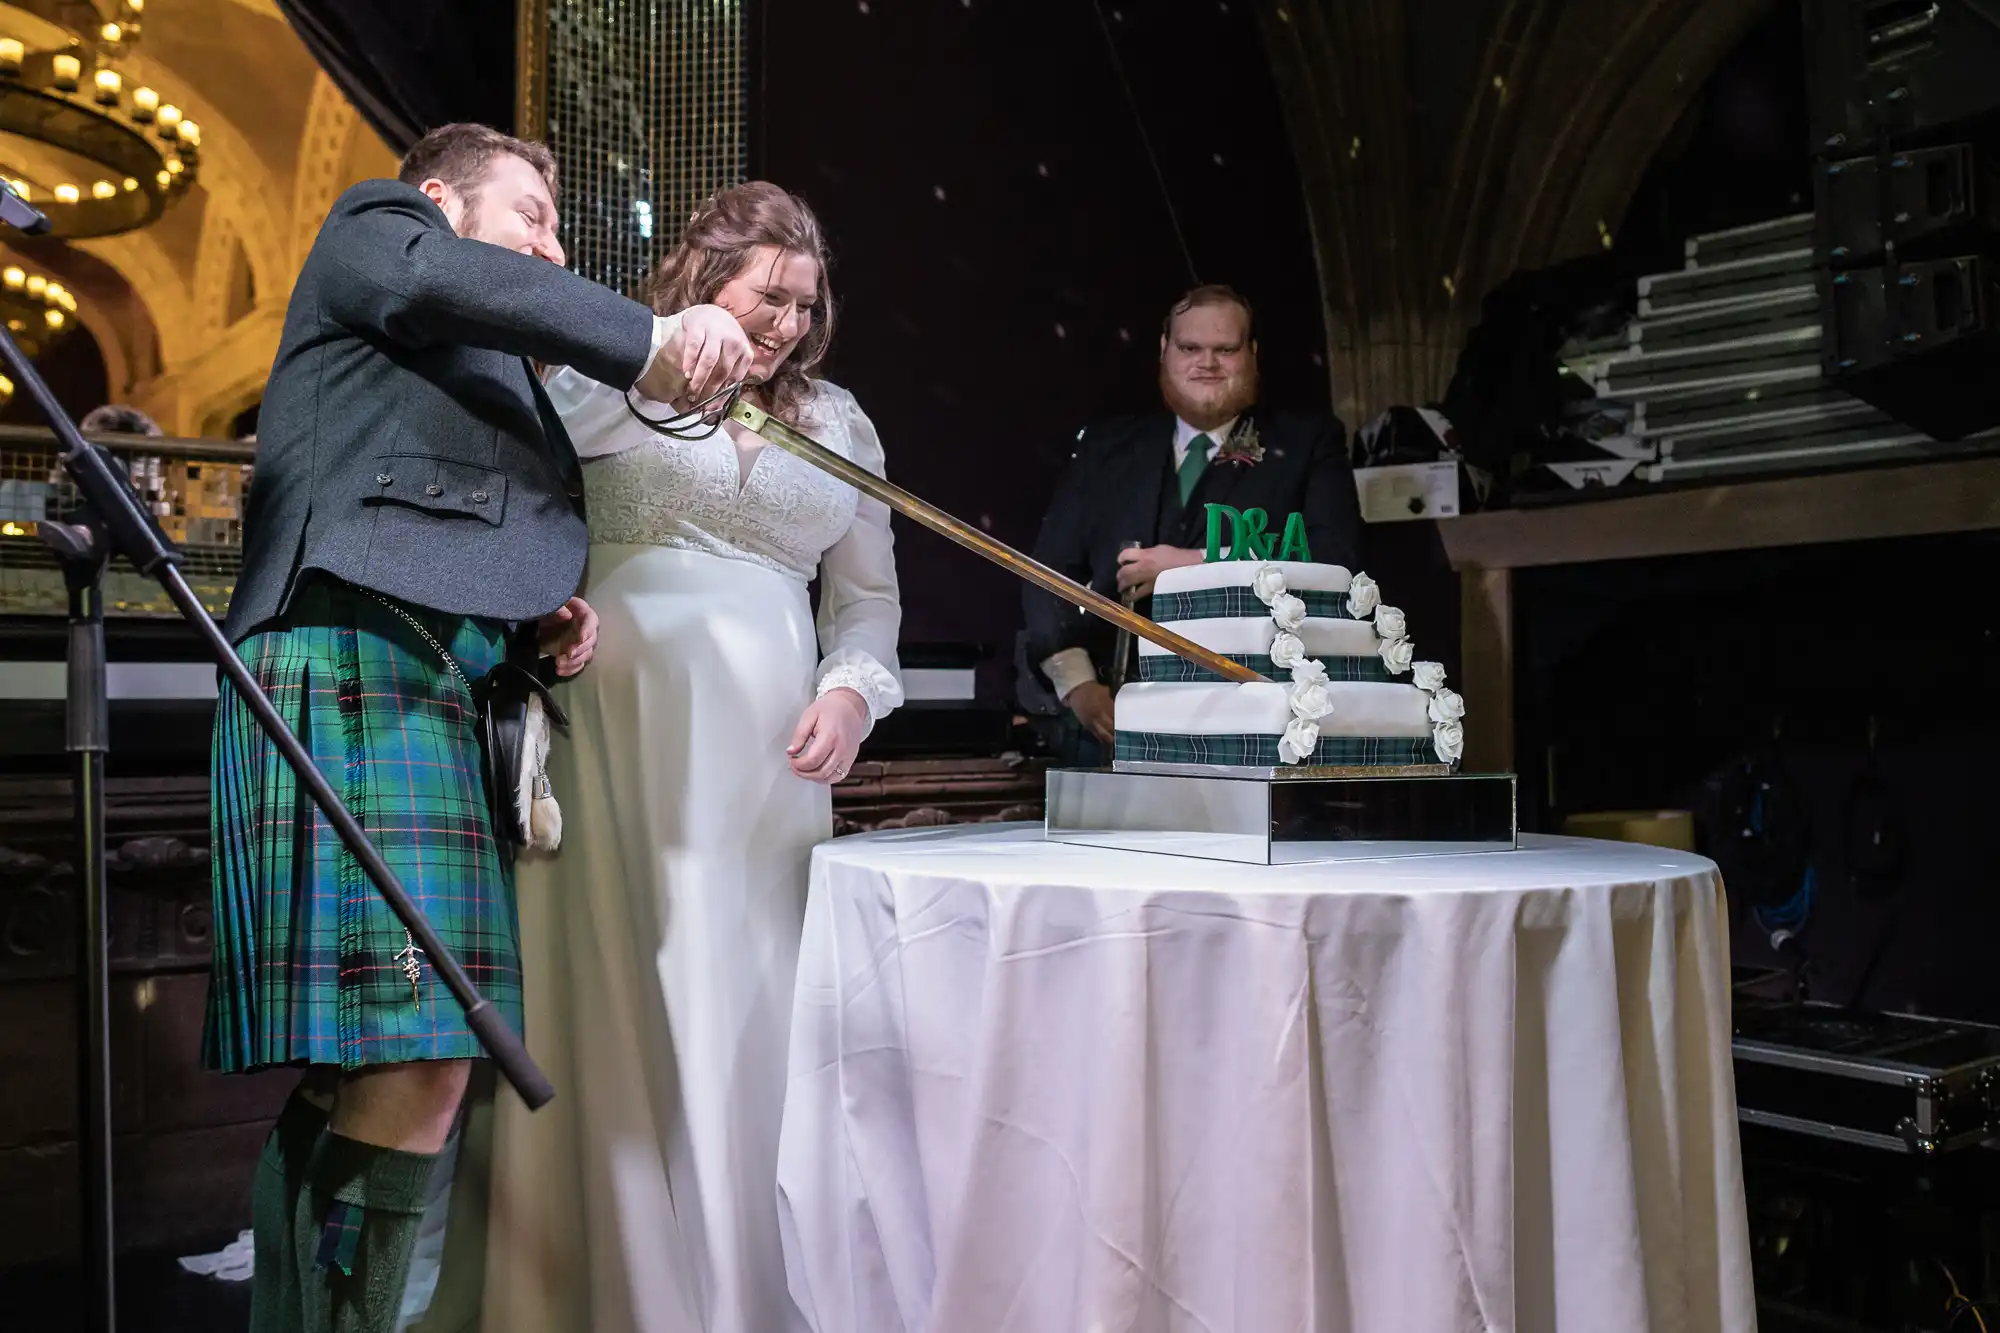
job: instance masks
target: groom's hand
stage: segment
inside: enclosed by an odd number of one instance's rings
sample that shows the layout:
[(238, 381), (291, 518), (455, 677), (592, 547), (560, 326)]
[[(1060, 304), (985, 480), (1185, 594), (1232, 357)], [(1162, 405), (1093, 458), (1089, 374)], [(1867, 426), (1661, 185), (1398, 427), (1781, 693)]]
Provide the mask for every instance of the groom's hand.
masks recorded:
[(731, 314), (717, 305), (700, 305), (683, 310), (676, 328), (635, 387), (646, 397), (684, 409), (712, 395), (727, 385), (744, 379), (754, 358), (751, 343)]
[(596, 612), (580, 597), (571, 597), (565, 605), (541, 620), (539, 626), (541, 647), (544, 654), (555, 657), (558, 674), (563, 677), (574, 676), (592, 659), (597, 641), (599, 623)]

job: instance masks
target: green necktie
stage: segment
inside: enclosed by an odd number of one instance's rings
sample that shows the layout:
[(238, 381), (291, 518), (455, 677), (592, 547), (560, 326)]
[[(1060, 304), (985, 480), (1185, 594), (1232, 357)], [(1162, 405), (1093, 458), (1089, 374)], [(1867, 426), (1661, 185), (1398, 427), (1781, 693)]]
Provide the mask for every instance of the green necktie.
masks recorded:
[(1206, 433), (1198, 434), (1189, 441), (1185, 455), (1177, 474), (1180, 502), (1184, 506), (1188, 503), (1208, 462), (1209, 451), (1213, 448), (1213, 441)]

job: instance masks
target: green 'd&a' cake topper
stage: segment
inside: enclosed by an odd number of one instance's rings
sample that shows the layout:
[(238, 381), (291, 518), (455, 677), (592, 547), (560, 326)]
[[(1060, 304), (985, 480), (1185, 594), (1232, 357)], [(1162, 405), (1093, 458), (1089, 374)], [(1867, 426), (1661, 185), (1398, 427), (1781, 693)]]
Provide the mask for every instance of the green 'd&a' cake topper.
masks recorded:
[[(1269, 519), (1267, 511), (1261, 508), (1239, 509), (1210, 502), (1205, 507), (1207, 520), (1205, 562), (1254, 560), (1311, 563), (1311, 558), (1303, 516), (1295, 512), (1286, 517), (1281, 538), (1268, 531)], [(1223, 554), (1222, 529), (1225, 516), (1229, 524), (1230, 538), (1227, 554)]]

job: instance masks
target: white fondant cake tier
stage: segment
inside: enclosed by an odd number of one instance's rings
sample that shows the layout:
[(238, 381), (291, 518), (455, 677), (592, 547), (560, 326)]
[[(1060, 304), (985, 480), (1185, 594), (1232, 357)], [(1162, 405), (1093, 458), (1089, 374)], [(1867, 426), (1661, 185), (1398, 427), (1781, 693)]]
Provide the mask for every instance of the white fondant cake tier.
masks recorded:
[[(1174, 632), (1210, 650), (1227, 655), (1268, 656), (1280, 629), (1268, 615), (1260, 619), (1233, 617), (1173, 621)], [(1373, 657), (1379, 655), (1381, 643), (1371, 622), (1323, 617), (1307, 617), (1296, 632), (1308, 657)], [(1173, 656), (1170, 650), (1141, 639), (1138, 649), (1143, 656)]]
[[(1281, 735), (1292, 720), (1291, 687), (1283, 683), (1144, 682), (1125, 685), (1114, 698), (1114, 718), (1117, 731), (1174, 735)], [(1410, 685), (1361, 682), (1333, 682), (1324, 686), (1333, 703), (1331, 712), (1317, 720), (1322, 736), (1428, 738), (1432, 734), (1427, 695)]]
[(1286, 588), (1295, 593), (1306, 591), (1347, 593), (1353, 579), (1349, 570), (1337, 565), (1302, 562), (1263, 562), (1244, 560), (1207, 562), (1165, 570), (1158, 575), (1154, 587), (1155, 596), (1224, 587), (1250, 586), (1262, 569), (1275, 568), (1283, 576)]
[(1403, 612), (1386, 607), (1373, 580), (1339, 566), (1288, 562), (1218, 561), (1166, 571), (1156, 580), (1151, 606), (1155, 618), (1182, 636), (1266, 677), (1260, 683), (1236, 684), (1152, 644), (1141, 642), (1140, 681), (1125, 685), (1115, 699), (1116, 763), (1175, 768), (1275, 769), (1282, 766), (1428, 768), (1456, 763), (1463, 745), (1463, 701), (1445, 686), (1442, 666), (1417, 659)]

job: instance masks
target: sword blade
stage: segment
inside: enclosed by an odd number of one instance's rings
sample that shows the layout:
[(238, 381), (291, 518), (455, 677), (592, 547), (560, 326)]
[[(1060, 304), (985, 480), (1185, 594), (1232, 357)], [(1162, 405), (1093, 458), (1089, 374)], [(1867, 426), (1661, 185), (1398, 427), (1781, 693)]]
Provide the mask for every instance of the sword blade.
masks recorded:
[(1255, 671), (1195, 643), (1053, 569), (824, 447), (800, 430), (741, 399), (727, 415), (759, 437), (882, 502), (902, 514), (1039, 587), (1128, 632), (1195, 663), (1226, 680), (1249, 684), (1264, 679)]

